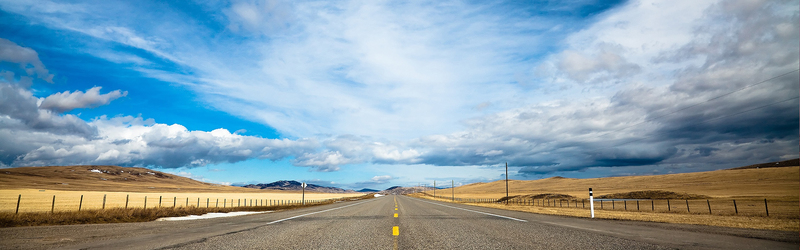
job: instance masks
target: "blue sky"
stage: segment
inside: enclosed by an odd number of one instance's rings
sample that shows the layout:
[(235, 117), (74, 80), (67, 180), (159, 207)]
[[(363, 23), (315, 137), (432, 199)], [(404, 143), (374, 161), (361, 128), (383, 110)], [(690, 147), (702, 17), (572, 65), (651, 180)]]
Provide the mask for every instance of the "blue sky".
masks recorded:
[(451, 180), (460, 184), (501, 179), (506, 161), (513, 179), (534, 179), (560, 176), (581, 178), (705, 171), (798, 157), (798, 7), (795, 1), (475, 1), (183, 1), (174, 4), (157, 1), (34, 1), (0, 1), (0, 167), (95, 164), (148, 167), (208, 182), (231, 184), (262, 183), (290, 179), (346, 188), (376, 188)]

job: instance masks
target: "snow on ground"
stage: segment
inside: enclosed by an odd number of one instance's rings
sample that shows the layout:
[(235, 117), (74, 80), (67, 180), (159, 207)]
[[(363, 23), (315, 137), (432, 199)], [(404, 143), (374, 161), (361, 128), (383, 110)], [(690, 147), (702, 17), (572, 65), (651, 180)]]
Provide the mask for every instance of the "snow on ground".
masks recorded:
[(101, 170), (93, 169), (89, 171), (92, 171), (90, 172), (98, 173), (102, 173), (102, 171)]
[(228, 217), (245, 215), (256, 214), (273, 212), (272, 211), (250, 212), (244, 211), (242, 212), (218, 213), (209, 213), (201, 215), (192, 215), (180, 217), (166, 217), (157, 219), (156, 221), (178, 221), (189, 220), (208, 219), (213, 218)]

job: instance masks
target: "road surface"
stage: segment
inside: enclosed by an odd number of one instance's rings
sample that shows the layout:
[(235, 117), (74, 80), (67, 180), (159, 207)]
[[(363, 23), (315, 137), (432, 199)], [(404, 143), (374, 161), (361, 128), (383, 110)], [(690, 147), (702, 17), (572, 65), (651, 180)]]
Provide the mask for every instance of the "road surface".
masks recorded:
[(599, 220), (535, 214), (432, 201), (404, 196), (386, 196), (378, 198), (262, 214), (191, 221), (167, 221), (136, 223), (0, 228), (0, 248), (5, 249), (567, 249), (798, 249), (798, 236), (797, 232), (784, 232), (642, 222)]

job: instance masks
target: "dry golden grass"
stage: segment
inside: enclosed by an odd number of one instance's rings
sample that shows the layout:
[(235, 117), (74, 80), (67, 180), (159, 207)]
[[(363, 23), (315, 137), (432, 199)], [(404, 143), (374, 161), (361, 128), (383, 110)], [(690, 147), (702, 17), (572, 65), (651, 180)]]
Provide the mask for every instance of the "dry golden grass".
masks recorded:
[[(53, 213), (45, 212), (23, 213), (17, 214), (5, 212), (0, 213), (0, 227), (51, 225), (84, 224), (112, 223), (131, 222), (139, 222), (152, 221), (159, 218), (166, 217), (174, 217), (192, 215), (199, 215), (207, 213), (216, 212), (251, 211), (267, 211), (291, 209), (333, 203), (333, 200), (313, 203), (308, 203), (304, 206), (297, 204), (293, 205), (275, 206), (239, 207), (215, 208), (195, 207), (191, 206), (187, 207), (178, 207), (174, 208), (170, 207), (152, 208), (137, 208), (127, 209), (121, 208), (99, 209), (65, 212), (57, 212)], [(357, 197), (360, 199), (374, 198), (371, 195)]]
[[(583, 201), (588, 206), (588, 188), (593, 188), (595, 197), (610, 194), (652, 190), (656, 190), (705, 196), (709, 199), (687, 200), (672, 200), (667, 207), (667, 200), (641, 201), (637, 212), (636, 201), (629, 201), (626, 212), (624, 202), (616, 201), (613, 206), (611, 202), (605, 201), (603, 210), (599, 209), (601, 205), (596, 201), (596, 217), (608, 219), (631, 220), (746, 228), (792, 231), (800, 231), (800, 201), (798, 193), (800, 189), (800, 167), (791, 167), (725, 170), (693, 173), (646, 176), (616, 177), (586, 179), (556, 178), (528, 181), (509, 180), (509, 196), (523, 196), (543, 194), (562, 194), (574, 196), (579, 199), (551, 199), (552, 205), (542, 207), (542, 200), (533, 201), (536, 206), (508, 205), (492, 203), (471, 203), (475, 205), (536, 213), (562, 215), (580, 217), (589, 217), (589, 208), (583, 208)], [(456, 198), (469, 199), (499, 199), (505, 197), (505, 181), (498, 181), (489, 183), (477, 183), (451, 189), (437, 190), (435, 195), (449, 197), (454, 190)], [(769, 217), (767, 217), (764, 199), (769, 201)], [(427, 191), (424, 198), (431, 199), (432, 191)], [(737, 204), (738, 215), (733, 205), (734, 198)], [(710, 203), (713, 215), (707, 212)], [(686, 201), (691, 209), (687, 212)], [(451, 199), (436, 199), (449, 202)]]
[[(143, 208), (145, 204), (145, 197), (147, 197), (147, 208), (159, 207), (159, 197), (161, 197), (161, 207), (178, 207), (193, 206), (197, 206), (199, 197), (201, 207), (225, 207), (238, 206), (240, 201), (242, 206), (245, 200), (249, 206), (251, 200), (254, 205), (264, 203), (269, 206), (271, 199), (273, 205), (278, 201), (299, 201), (303, 198), (301, 193), (278, 192), (274, 193), (259, 192), (255, 193), (154, 193), (115, 192), (81, 191), (42, 190), (31, 189), (18, 189), (14, 190), (0, 190), (0, 212), (15, 212), (18, 195), (21, 195), (20, 208), (20, 213), (37, 212), (50, 212), (53, 198), (55, 194), (55, 211), (77, 211), (80, 203), (81, 195), (83, 195), (83, 202), (80, 210), (102, 209), (104, 194), (106, 198), (106, 208), (124, 208), (127, 196), (129, 208)], [(305, 193), (305, 200), (321, 200), (337, 198), (362, 196), (362, 193)]]
[[(602, 219), (625, 220), (658, 222), (684, 224), (703, 225), (726, 227), (759, 229), (789, 231), (800, 231), (800, 220), (797, 219), (756, 216), (741, 216), (719, 215), (676, 213), (656, 213), (644, 211), (636, 211), (602, 210), (596, 209), (594, 217)], [(512, 204), (508, 205), (495, 203), (464, 203), (472, 205), (493, 208), (542, 214), (557, 215), (588, 218), (591, 217), (590, 210), (581, 208), (555, 207), (520, 205), (516, 205)], [(427, 195), (413, 194), (411, 196), (447, 202), (451, 202), (450, 199), (433, 198)], [(797, 207), (793, 207), (796, 213)], [(595, 206), (599, 206), (596, 202)]]
[[(167, 192), (171, 193), (184, 192), (252, 193), (268, 192), (273, 193), (296, 193), (301, 191), (264, 190), (221, 185), (202, 182), (153, 170), (141, 168), (110, 166), (90, 166), (61, 166), (39, 167), (27, 167), (0, 169), (0, 190), (7, 189), (35, 189), (58, 190), (119, 192)], [(102, 173), (93, 172), (90, 170), (98, 170)]]
[[(522, 195), (552, 193), (565, 194), (581, 198), (588, 198), (588, 188), (593, 188), (595, 196), (618, 193), (648, 190), (660, 190), (709, 196), (715, 198), (755, 197), (797, 200), (800, 187), (800, 167), (783, 167), (779, 168), (744, 169), (734, 170), (721, 170), (705, 172), (646, 176), (615, 177), (584, 179), (561, 178), (557, 177), (531, 181), (509, 180), (509, 195)], [(505, 181), (496, 181), (489, 183), (477, 183), (454, 188), (456, 197), (469, 198), (491, 198), (498, 199), (505, 196)], [(437, 195), (451, 195), (451, 189), (436, 190)]]

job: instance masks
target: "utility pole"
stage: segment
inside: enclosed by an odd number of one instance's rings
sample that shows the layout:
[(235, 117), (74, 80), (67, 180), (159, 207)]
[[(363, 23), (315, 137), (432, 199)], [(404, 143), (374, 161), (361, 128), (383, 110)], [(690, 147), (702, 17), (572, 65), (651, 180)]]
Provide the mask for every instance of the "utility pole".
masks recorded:
[(453, 203), (454, 201), (454, 180), (451, 180), (451, 184), (452, 198)]
[(508, 165), (506, 161), (506, 175), (505, 173), (506, 181), (506, 205), (508, 205), (508, 201), (509, 197), (508, 199), (509, 194), (508, 187)]
[(435, 195), (433, 195), (435, 199), (436, 197), (435, 193), (436, 189), (436, 183), (434, 179), (433, 188), (434, 186), (433, 193)]
[(302, 205), (305, 205), (304, 195), (305, 191), (305, 187), (307, 186), (305, 182), (303, 182), (302, 185)]

